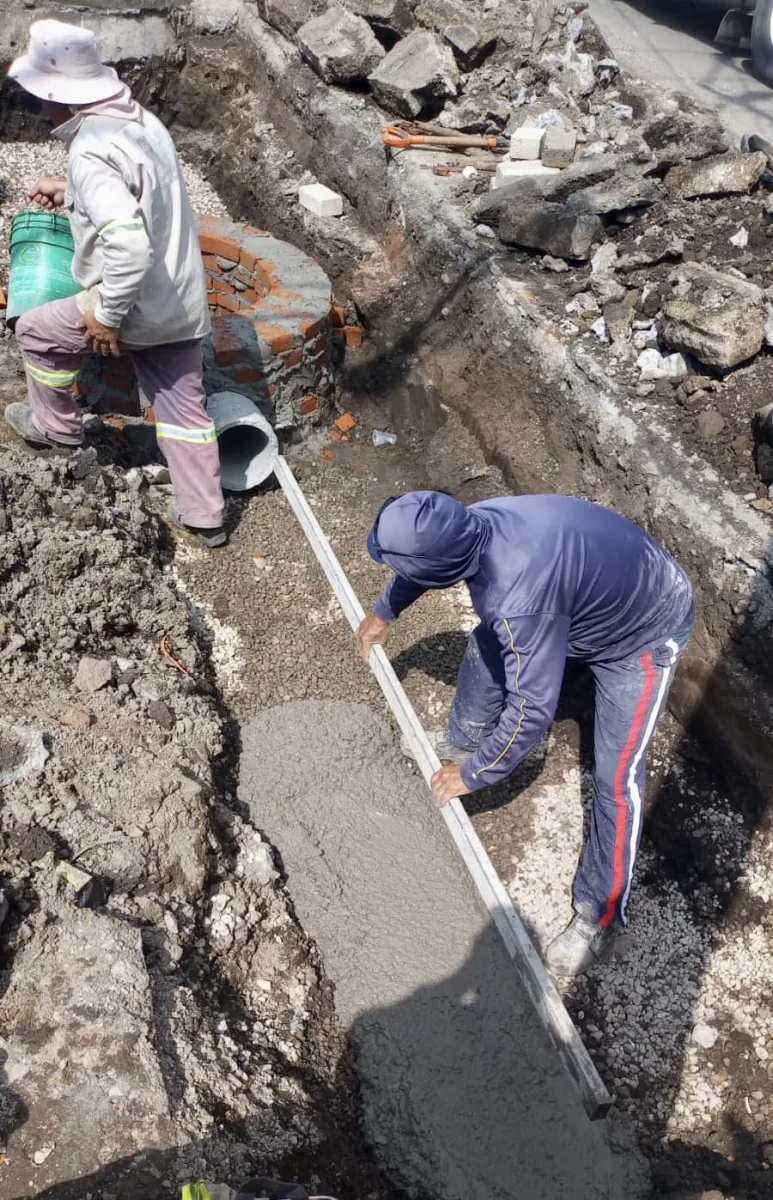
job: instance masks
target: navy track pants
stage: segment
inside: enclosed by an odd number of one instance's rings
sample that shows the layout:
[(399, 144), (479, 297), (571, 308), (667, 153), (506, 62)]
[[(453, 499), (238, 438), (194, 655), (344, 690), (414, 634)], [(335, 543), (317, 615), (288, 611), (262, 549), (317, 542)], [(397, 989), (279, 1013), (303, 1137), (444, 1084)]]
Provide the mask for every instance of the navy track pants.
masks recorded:
[[(624, 924), (642, 828), (647, 749), (666, 703), (678, 660), (687, 646), (695, 617), (692, 609), (688, 617), (676, 623), (672, 635), (633, 658), (614, 662), (589, 664), (595, 679), (594, 790), (590, 829), (574, 884), (574, 904), (589, 905), (592, 920), (603, 926)], [(506, 702), (505, 675), (497, 636), (480, 624), (472, 634), (460, 670), (449, 726), (452, 743), (474, 752), (497, 725)]]

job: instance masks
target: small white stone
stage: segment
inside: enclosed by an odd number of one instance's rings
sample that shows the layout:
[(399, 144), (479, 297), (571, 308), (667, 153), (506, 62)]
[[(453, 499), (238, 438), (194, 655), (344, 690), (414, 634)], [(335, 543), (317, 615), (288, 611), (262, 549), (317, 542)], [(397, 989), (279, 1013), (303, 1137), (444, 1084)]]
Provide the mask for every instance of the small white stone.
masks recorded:
[(318, 217), (334, 217), (341, 216), (343, 212), (343, 201), (342, 197), (324, 185), (317, 183), (302, 185), (298, 190), (298, 198), (301, 205)]
[(744, 249), (748, 244), (749, 237), (748, 232), (745, 227), (741, 227), (729, 240), (730, 244), (739, 249)]
[(468, 181), (477, 177), (478, 173), (477, 168), (471, 165), (468, 165), (463, 168), (461, 173), (463, 178)]
[(33, 1154), (33, 1161), (37, 1166), (42, 1165), (46, 1161), (53, 1151), (55, 1147), (55, 1144), (51, 1144), (43, 1147)]
[(693, 1028), (691, 1036), (696, 1043), (705, 1049), (711, 1049), (716, 1043), (718, 1036), (718, 1031), (712, 1027), (702, 1023), (698, 1023)]

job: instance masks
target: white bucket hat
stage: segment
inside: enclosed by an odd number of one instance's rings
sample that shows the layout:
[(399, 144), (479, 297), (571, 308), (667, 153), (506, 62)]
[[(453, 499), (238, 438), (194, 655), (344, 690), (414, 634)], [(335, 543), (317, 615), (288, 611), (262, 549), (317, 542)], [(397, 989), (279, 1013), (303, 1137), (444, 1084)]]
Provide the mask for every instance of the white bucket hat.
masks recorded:
[(114, 97), (122, 88), (116, 71), (101, 62), (96, 36), (92, 31), (51, 19), (34, 22), (30, 27), (28, 52), (13, 62), (7, 74), (35, 97), (66, 105), (89, 105)]

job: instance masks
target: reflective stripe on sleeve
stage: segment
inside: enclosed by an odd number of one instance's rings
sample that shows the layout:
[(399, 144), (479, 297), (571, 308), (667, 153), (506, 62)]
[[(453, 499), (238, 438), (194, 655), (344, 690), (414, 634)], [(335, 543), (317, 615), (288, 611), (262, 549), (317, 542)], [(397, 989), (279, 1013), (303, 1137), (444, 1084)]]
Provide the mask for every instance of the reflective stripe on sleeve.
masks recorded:
[(99, 229), (98, 234), (100, 237), (104, 237), (106, 233), (121, 232), (140, 232), (147, 233), (145, 223), (142, 217), (138, 217), (123, 221), (116, 220), (108, 222)]
[(207, 445), (217, 443), (216, 429), (214, 424), (202, 429), (193, 429), (165, 423), (156, 422), (156, 432), (158, 438)]

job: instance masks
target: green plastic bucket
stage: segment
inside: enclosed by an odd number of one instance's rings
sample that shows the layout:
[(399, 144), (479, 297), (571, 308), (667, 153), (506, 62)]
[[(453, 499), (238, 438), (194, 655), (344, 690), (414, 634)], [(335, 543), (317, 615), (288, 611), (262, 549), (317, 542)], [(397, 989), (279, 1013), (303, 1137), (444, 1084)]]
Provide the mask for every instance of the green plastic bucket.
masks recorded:
[(72, 277), (71, 269), (74, 247), (69, 221), (66, 217), (51, 212), (26, 212), (15, 217), (11, 225), (9, 287), (7, 301), (7, 321), (12, 321), (28, 311), (50, 301), (67, 298), (82, 290)]

